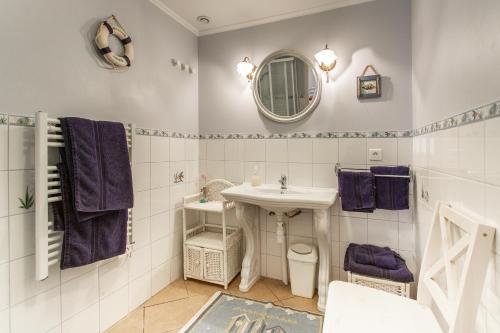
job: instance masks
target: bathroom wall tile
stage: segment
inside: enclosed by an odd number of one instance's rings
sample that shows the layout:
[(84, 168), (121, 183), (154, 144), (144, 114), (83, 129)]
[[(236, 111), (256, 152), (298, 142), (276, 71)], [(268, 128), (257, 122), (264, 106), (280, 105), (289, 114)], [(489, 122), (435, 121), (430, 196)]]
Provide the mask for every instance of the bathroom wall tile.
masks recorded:
[(361, 243), (361, 244), (366, 243), (367, 239), (367, 221), (366, 219), (347, 217), (340, 217), (340, 240), (344, 242), (348, 242)]
[(429, 168), (452, 174), (456, 174), (458, 170), (458, 128), (454, 128), (443, 131), (434, 132), (429, 137), (429, 155), (428, 159), (429, 163)]
[(429, 148), (430, 150), (428, 135), (418, 136), (413, 138), (413, 164), (418, 167), (427, 168), (428, 164)]
[(267, 248), (267, 233), (266, 231), (261, 229), (260, 231), (259, 229), (260, 235), (260, 252), (261, 254), (265, 254), (268, 253)]
[(182, 256), (178, 255), (180, 256), (175, 257), (170, 260), (170, 265), (171, 278), (170, 276), (171, 281), (173, 281), (179, 279), (183, 276), (183, 265)]
[(170, 234), (183, 231), (182, 230), (183, 214), (182, 209), (174, 209), (170, 211)]
[(481, 222), (484, 221), (485, 211), (485, 188), (484, 184), (476, 181), (462, 178), (451, 178), (451, 185), (449, 189), (449, 200), (457, 207), (467, 214)]
[(380, 246), (388, 246), (393, 249), (397, 249), (399, 245), (398, 242), (398, 223), (396, 222), (385, 221), (375, 220), (368, 220), (368, 235), (367, 233), (368, 243)]
[(368, 219), (379, 220), (394, 221), (398, 221), (398, 211), (392, 210), (377, 209), (372, 213), (368, 213), (367, 215)]
[(199, 143), (199, 159), (202, 160), (206, 160), (207, 158), (207, 144), (208, 140), (200, 140)]
[(128, 286), (125, 286), (111, 294), (107, 296), (100, 301), (100, 331), (103, 332), (110, 327), (115, 323), (122, 318), (127, 315), (128, 311)]
[[(172, 165), (173, 169), (176, 173), (179, 170), (177, 164), (179, 162), (173, 162), (171, 165), (169, 162), (159, 162), (150, 164), (151, 172), (151, 179), (150, 177), (151, 184), (150, 188), (156, 188), (165, 187), (169, 185), (173, 182), (173, 178), (170, 167)], [(182, 167), (181, 171), (185, 169)], [(180, 162), (183, 163), (185, 162)]]
[(289, 173), (288, 172), (288, 163), (272, 162), (270, 163), (266, 163), (266, 176), (265, 183), (272, 184), (278, 184), (278, 180), (280, 179), (282, 175), (286, 175), (288, 177)]
[(0, 171), (0, 217), (7, 216), (8, 216), (9, 203), (8, 184), (8, 171)]
[(170, 138), (166, 137), (151, 136), (151, 162), (168, 162), (170, 159)]
[(0, 170), (8, 170), (8, 126), (0, 126)]
[(485, 170), (485, 126), (484, 122), (478, 122), (478, 123), (462, 126), (458, 128), (458, 152), (459, 166), (458, 164), (459, 174), (465, 177), (481, 180), (484, 178)]
[[(373, 165), (396, 165), (398, 162), (397, 155), (398, 157), (397, 150), (398, 152), (397, 143), (397, 138), (367, 138), (367, 147), (366, 151), (367, 159), (367, 163)], [(371, 161), (369, 158), (369, 149), (378, 149), (378, 148), (382, 149), (382, 161)]]
[(267, 270), (267, 255), (263, 254), (262, 254), (260, 258), (260, 272), (262, 276), (268, 277)]
[(265, 161), (266, 154), (265, 151), (265, 140), (263, 139), (245, 139), (244, 142), (245, 161), (253, 161), (251, 162), (260, 161)]
[(0, 218), (0, 264), (4, 263), (8, 261), (10, 256), (9, 253), (9, 226), (8, 219), (9, 218), (5, 217), (4, 218)]
[[(175, 185), (170, 187), (170, 205), (171, 209), (174, 209), (181, 208), (183, 204), (183, 198), (186, 194), (186, 189), (185, 184), (181, 183)], [(157, 212), (153, 213), (153, 209), (151, 214), (157, 214), (155, 213)], [(158, 213), (160, 212), (159, 210)]]
[(413, 251), (415, 250), (414, 241), (414, 225), (410, 223), (399, 223), (398, 227), (399, 229), (398, 231), (399, 243), (398, 247), (400, 250)]
[(186, 139), (185, 143), (186, 155), (186, 160), (190, 161), (194, 161), (199, 159), (199, 140), (197, 139)]
[(313, 139), (313, 163), (323, 163), (334, 164), (338, 162), (339, 158), (339, 139)]
[(199, 162), (200, 161), (197, 160), (193, 161), (186, 161), (185, 164), (185, 181), (186, 183), (193, 182), (198, 182), (199, 180)]
[(0, 264), (0, 311), (4, 310), (4, 309), (8, 308), (9, 304), (9, 264), (7, 263), (3, 263), (5, 264)]
[(206, 172), (208, 180), (225, 178), (225, 170), (224, 161), (216, 161), (208, 160), (207, 163)]
[(133, 219), (137, 220), (146, 218), (146, 217), (150, 216), (151, 196), (151, 191), (142, 191), (140, 192), (135, 192), (134, 195), (134, 200)]
[[(175, 185), (180, 183), (175, 183), (176, 175), (178, 175), (182, 172), (184, 172), (184, 177), (186, 174), (186, 162), (184, 161), (177, 161), (175, 162), (171, 162), (170, 165), (170, 172), (168, 176), (165, 176), (168, 178), (170, 186), (171, 185)], [(187, 182), (186, 178), (184, 178), (184, 182)]]
[(289, 184), (297, 186), (308, 186), (308, 187), (312, 186), (312, 164), (308, 163), (309, 164), (299, 163), (289, 163)]
[(225, 158), (224, 159), (225, 151), (224, 140), (220, 139), (212, 139), (214, 140), (209, 140), (207, 143), (207, 160), (219, 161), (223, 161)]
[(267, 243), (266, 247), (267, 251), (268, 254), (274, 256), (281, 257), (281, 244), (278, 243), (276, 233), (272, 232), (268, 232), (266, 236)]
[(94, 270), (79, 277), (62, 284), (61, 288), (62, 316), (62, 320), (64, 321), (89, 307), (97, 302), (99, 298), (98, 290), (98, 270), (94, 268)]
[(151, 247), (149, 245), (139, 249), (134, 249), (134, 250), (128, 262), (129, 266), (129, 280), (131, 281), (141, 276), (147, 272), (151, 271)]
[(343, 263), (343, 259), (341, 264), (340, 255), (340, 246), (339, 242), (332, 242), (331, 245), (331, 264), (335, 267), (340, 267)]
[(490, 120), (485, 123), (485, 180), (489, 183), (496, 185), (500, 185), (500, 154), (498, 154), (498, 147), (500, 147), (500, 118), (497, 118)]
[(133, 151), (135, 155), (134, 158), (134, 163), (138, 164), (141, 163), (147, 163), (151, 161), (151, 137), (149, 136), (137, 135), (135, 137), (135, 146), (134, 151)]
[(101, 299), (108, 296), (119, 289), (120, 289), (127, 285), (129, 280), (129, 276), (128, 271), (129, 271), (127, 258), (123, 257), (118, 257), (109, 262), (99, 266), (99, 290)]
[(167, 261), (167, 262), (157, 267), (152, 269), (151, 286), (151, 291), (152, 295), (156, 294), (157, 293), (164, 288), (170, 283), (170, 261)]
[(62, 333), (99, 333), (99, 303), (97, 302), (92, 305), (83, 311), (74, 316), (67, 320), (62, 322)]
[(81, 276), (92, 271), (96, 269), (98, 269), (100, 262), (95, 263), (83, 266), (73, 268), (65, 269), (61, 271), (61, 283), (64, 283)]
[(175, 232), (171, 234), (172, 253), (172, 257), (181, 256), (182, 256), (183, 249), (182, 246), (183, 239), (182, 232)]
[(150, 225), (151, 241), (154, 241), (170, 234), (170, 212), (164, 212), (153, 216), (151, 216)]
[(313, 140), (308, 138), (304, 139), (288, 139), (288, 161), (298, 163), (311, 163), (313, 158)]
[(34, 169), (34, 152), (35, 146), (34, 129), (33, 127), (15, 126), (9, 126), (9, 170)]
[(151, 215), (153, 215), (164, 212), (169, 210), (170, 196), (170, 189), (176, 187), (174, 186), (170, 187), (165, 187), (153, 189), (151, 191)]
[(331, 236), (332, 241), (340, 241), (340, 220), (339, 216), (332, 216), (331, 219), (331, 226), (332, 238)]
[(225, 176), (224, 178), (231, 182), (236, 183), (243, 183), (244, 181), (244, 162), (240, 161), (225, 161), (224, 166), (225, 172)]
[(409, 137), (410, 138), (398, 138), (397, 141), (397, 164), (400, 165), (412, 165), (413, 163), (413, 138)]
[(9, 215), (20, 214), (35, 210), (34, 209), (34, 204), (30, 209), (20, 208), (20, 203), (19, 198), (24, 199), (26, 194), (27, 188), (29, 194), (34, 195), (35, 184), (34, 171), (28, 170), (19, 170), (15, 171), (9, 171)]
[(414, 199), (413, 195), (410, 195), (409, 198), (409, 209), (405, 210), (399, 210), (398, 213), (398, 221), (400, 222), (407, 223), (411, 223), (413, 220), (413, 215), (412, 217), (413, 211)]
[(291, 219), (290, 218), (288, 223), (290, 232), (291, 235), (309, 237), (313, 237), (313, 222), (312, 213), (308, 212), (302, 212), (302, 213)]
[(130, 282), (129, 289), (129, 311), (136, 308), (147, 300), (151, 295), (151, 273), (149, 272), (135, 280)]
[(335, 164), (313, 164), (313, 187), (329, 187), (338, 188), (338, 179), (335, 173)]
[(57, 287), (47, 291), (16, 305), (11, 308), (11, 332), (44, 332), (58, 325), (61, 321), (61, 307), (60, 288)]
[(185, 139), (181, 138), (170, 138), (170, 160), (173, 161), (181, 161), (185, 160)]
[(172, 258), (173, 243), (173, 239), (168, 235), (153, 242), (151, 246), (151, 251), (152, 268), (156, 268), (161, 265), (166, 263), (168, 259)]
[(367, 162), (367, 156), (366, 152), (367, 142), (366, 138), (343, 138), (339, 140), (339, 162), (342, 164), (348, 164), (365, 165)]
[(288, 151), (287, 144), (287, 139), (266, 139), (266, 162), (287, 162)]
[(149, 217), (141, 220), (133, 220), (133, 238), (135, 242), (134, 246), (135, 248), (139, 248), (147, 245), (150, 244), (150, 221)]
[(267, 263), (266, 272), (267, 277), (269, 277), (273, 279), (281, 280), (282, 276), (281, 267), (281, 258), (276, 256), (268, 255), (266, 258)]
[(141, 164), (137, 164), (134, 166), (133, 183), (135, 192), (136, 191), (142, 191), (147, 190), (151, 188), (150, 179), (151, 178), (150, 171), (150, 163), (142, 163)]
[(33, 213), (28, 213), (26, 214), (14, 215), (9, 217), (9, 232), (11, 241), (10, 244), (10, 259), (12, 260), (27, 256), (35, 253), (35, 214)]
[[(500, 254), (500, 207), (499, 203), (500, 193), (500, 188), (496, 186), (485, 185), (485, 222), (489, 225), (496, 227), (495, 243), (493, 248), (496, 254)], [(500, 276), (500, 267), (497, 267), (498, 272)], [(499, 289), (500, 289), (500, 284), (498, 285)]]
[(10, 332), (10, 311), (9, 309), (5, 309), (7, 310), (0, 311), (0, 332), (4, 332), (6, 333)]
[(228, 161), (243, 161), (244, 159), (244, 140), (240, 139), (226, 139), (225, 141), (224, 139), (225, 151), (225, 160)]
[(257, 169), (257, 173), (260, 177), (263, 182), (266, 178), (266, 172), (265, 163), (263, 162), (245, 162), (245, 182), (250, 182), (252, 177), (255, 172), (256, 167)]

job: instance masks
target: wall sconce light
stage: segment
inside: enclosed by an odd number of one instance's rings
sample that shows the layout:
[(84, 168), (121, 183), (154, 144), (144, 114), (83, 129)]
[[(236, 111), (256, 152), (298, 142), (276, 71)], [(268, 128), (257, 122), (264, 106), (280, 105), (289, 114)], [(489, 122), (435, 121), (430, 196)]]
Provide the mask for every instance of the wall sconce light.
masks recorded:
[(325, 48), (315, 54), (315, 58), (318, 62), (321, 69), (327, 73), (327, 82), (329, 81), (329, 77), (328, 74), (336, 65), (337, 56), (333, 50), (329, 49), (327, 43), (325, 47)]
[(238, 63), (237, 66), (237, 70), (240, 75), (246, 77), (250, 82), (253, 78), (253, 74), (256, 68), (256, 66), (250, 62), (250, 61), (249, 57), (245, 57), (242, 62)]

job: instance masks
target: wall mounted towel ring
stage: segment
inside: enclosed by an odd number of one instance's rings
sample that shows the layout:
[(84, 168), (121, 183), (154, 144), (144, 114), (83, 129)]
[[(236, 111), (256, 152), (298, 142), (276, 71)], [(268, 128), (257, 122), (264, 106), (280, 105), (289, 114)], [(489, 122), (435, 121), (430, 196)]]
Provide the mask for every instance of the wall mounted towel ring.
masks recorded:
[[(109, 63), (115, 67), (130, 67), (134, 57), (134, 51), (131, 39), (119, 23), (115, 16), (113, 15), (100, 24), (95, 37), (95, 42), (101, 54), (105, 59)], [(124, 54), (120, 56), (115, 54), (109, 47), (109, 35), (114, 35), (122, 42), (124, 49)]]

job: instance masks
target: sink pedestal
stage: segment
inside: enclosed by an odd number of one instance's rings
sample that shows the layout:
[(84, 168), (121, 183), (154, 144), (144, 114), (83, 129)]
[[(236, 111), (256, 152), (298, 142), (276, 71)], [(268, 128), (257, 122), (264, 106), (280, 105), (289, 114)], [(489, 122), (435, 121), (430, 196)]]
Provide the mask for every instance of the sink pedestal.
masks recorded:
[(330, 250), (331, 238), (330, 217), (329, 210), (325, 209), (325, 210), (313, 210), (314, 227), (316, 232), (318, 242), (319, 256), (318, 288), (318, 301), (317, 305), (319, 310), (324, 312), (325, 311), (328, 289), (328, 285), (330, 281)]
[(258, 256), (260, 255), (260, 252), (257, 235), (258, 229), (258, 224), (256, 220), (257, 214), (256, 215), (257, 208), (256, 206), (239, 202), (235, 202), (236, 216), (242, 226), (244, 232), (246, 249), (242, 263), (241, 280), (239, 287), (240, 291), (247, 293), (259, 278), (259, 270), (257, 265), (259, 264)]

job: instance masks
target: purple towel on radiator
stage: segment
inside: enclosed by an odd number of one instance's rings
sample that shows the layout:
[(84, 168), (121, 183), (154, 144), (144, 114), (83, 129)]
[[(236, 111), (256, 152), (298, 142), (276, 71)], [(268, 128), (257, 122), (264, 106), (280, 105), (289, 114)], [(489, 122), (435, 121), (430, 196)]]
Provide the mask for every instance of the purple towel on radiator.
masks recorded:
[(94, 121), (78, 118), (60, 118), (65, 143), (65, 147), (60, 149), (62, 163), (58, 165), (60, 175), (62, 200), (54, 205), (54, 220), (59, 229), (64, 230), (63, 244), (61, 258), (61, 269), (80, 266), (119, 255), (124, 253), (126, 249), (128, 211), (133, 205), (133, 193), (131, 171), (125, 129), (121, 123)]
[(375, 202), (374, 175), (369, 172), (340, 171), (338, 176), (339, 180), (339, 190), (342, 206), (343, 211), (363, 212), (372, 213), (375, 208)]
[[(376, 199), (376, 208), (390, 210), (400, 210), (409, 209), (409, 186), (410, 178), (380, 177), (375, 177)], [(376, 175), (392, 175), (409, 176), (409, 168), (404, 166), (391, 167), (385, 166), (370, 167), (371, 172)]]
[[(347, 249), (344, 261), (344, 270), (363, 275), (393, 280), (398, 282), (409, 283), (414, 281), (412, 274), (407, 267), (404, 259), (397, 253), (393, 251), (397, 264), (395, 269), (389, 269), (378, 267), (374, 265), (368, 265), (359, 263), (355, 261), (356, 253), (356, 248), (361, 247), (370, 250), (377, 247), (370, 245), (360, 245), (351, 243)], [(377, 248), (383, 250), (383, 248)]]

